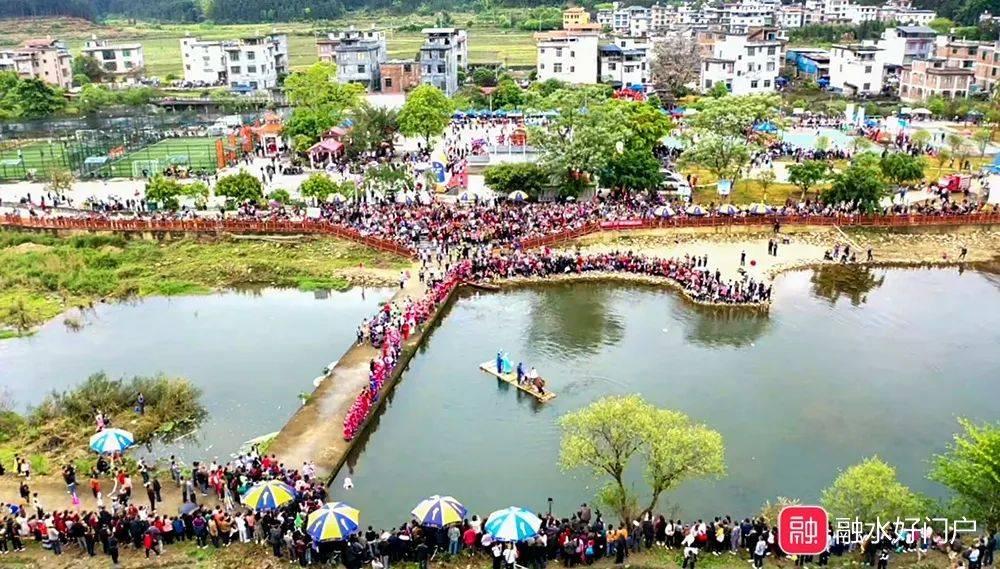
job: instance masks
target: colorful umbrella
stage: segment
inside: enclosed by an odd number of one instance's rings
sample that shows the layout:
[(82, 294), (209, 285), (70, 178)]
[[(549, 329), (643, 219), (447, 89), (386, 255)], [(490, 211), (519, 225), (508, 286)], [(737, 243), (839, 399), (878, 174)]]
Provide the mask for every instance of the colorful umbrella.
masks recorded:
[(90, 439), (90, 448), (96, 452), (101, 453), (109, 453), (120, 452), (134, 445), (134, 436), (130, 432), (115, 428), (107, 428), (93, 435)]
[(685, 211), (688, 215), (697, 216), (703, 216), (707, 214), (707, 210), (701, 206), (697, 205), (693, 205), (688, 207)]
[(307, 533), (317, 541), (329, 541), (342, 540), (359, 531), (359, 523), (360, 511), (344, 502), (333, 502), (325, 504), (320, 508), (310, 513), (307, 519)]
[(675, 212), (668, 206), (664, 205), (654, 208), (653, 213), (656, 216), (665, 218), (675, 216)]
[(721, 215), (735, 215), (740, 211), (739, 208), (732, 204), (727, 203), (719, 206), (717, 210)]
[(346, 201), (346, 197), (340, 193), (333, 193), (328, 197), (328, 201), (334, 203), (342, 203)]
[(508, 194), (508, 199), (515, 201), (525, 201), (528, 199), (528, 195), (525, 191), (517, 190)]
[(773, 213), (773, 209), (765, 204), (761, 203), (753, 203), (748, 209), (749, 213), (753, 215), (765, 215)]
[(289, 502), (294, 500), (295, 492), (291, 487), (284, 483), (276, 480), (269, 480), (254, 485), (243, 494), (241, 498), (242, 504), (255, 510), (271, 510), (276, 509)]
[(491, 534), (496, 541), (522, 541), (536, 535), (541, 524), (541, 520), (533, 513), (525, 509), (511, 506), (505, 509), (496, 511), (490, 514), (484, 527), (485, 531)]
[(466, 508), (453, 497), (434, 495), (422, 501), (414, 507), (411, 513), (420, 524), (433, 527), (442, 527), (449, 524), (462, 522), (467, 512)]

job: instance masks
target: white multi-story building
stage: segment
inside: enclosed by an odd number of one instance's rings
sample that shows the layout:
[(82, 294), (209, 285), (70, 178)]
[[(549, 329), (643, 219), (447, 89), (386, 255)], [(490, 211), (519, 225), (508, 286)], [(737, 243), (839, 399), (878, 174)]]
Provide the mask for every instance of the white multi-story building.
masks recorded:
[(881, 93), (884, 77), (884, 64), (880, 56), (881, 50), (873, 45), (849, 44), (835, 44), (831, 49), (829, 74), (831, 87), (842, 90), (846, 95), (872, 95)]
[(100, 40), (93, 36), (85, 44), (81, 51), (82, 55), (92, 58), (99, 62), (103, 70), (108, 74), (117, 76), (139, 74), (144, 67), (144, 57), (142, 45), (137, 43), (114, 44), (107, 40)]
[(573, 84), (595, 84), (598, 79), (598, 53), (599, 33), (592, 31), (557, 30), (535, 34), (537, 49), (537, 80), (542, 81), (554, 79)]
[(603, 27), (609, 27), (614, 33), (625, 35), (646, 35), (652, 26), (653, 17), (651, 9), (641, 6), (631, 6), (624, 8), (619, 8), (616, 2), (612, 10), (602, 10), (597, 12), (597, 22)]
[(755, 5), (737, 5), (724, 8), (722, 16), (722, 23), (727, 31), (738, 34), (744, 34), (749, 32), (753, 28), (769, 27), (774, 25), (774, 7)]
[(380, 69), (382, 64), (387, 61), (387, 50), (385, 36), (381, 30), (375, 29), (358, 30), (353, 28), (332, 32), (327, 35), (327, 41), (337, 43), (333, 48), (333, 58), (336, 63), (338, 80), (343, 83), (359, 83), (364, 85), (369, 91), (378, 89), (381, 84)]
[(275, 89), (279, 83), (279, 78), (288, 72), (288, 50), (287, 37), (283, 35), (271, 35), (246, 38), (228, 44), (223, 47), (227, 61), (227, 81), (231, 88), (252, 91)]
[(207, 84), (212, 85), (225, 82), (227, 77), (226, 56), (223, 48), (226, 42), (220, 40), (204, 41), (191, 37), (181, 39), (181, 50), (183, 69), (183, 77), (186, 82)]
[(644, 85), (650, 83), (650, 67), (649, 63), (650, 45), (644, 38), (620, 37), (613, 39), (612, 43), (599, 47), (599, 70), (600, 82), (609, 83), (617, 87), (625, 87), (631, 85)]
[(778, 39), (776, 29), (766, 28), (746, 34), (727, 34), (725, 38), (713, 44), (713, 56), (702, 60), (700, 86), (705, 91), (709, 91), (718, 83), (723, 83), (733, 95), (743, 95), (770, 92), (774, 91), (782, 60), (782, 42)]
[(790, 29), (799, 28), (805, 25), (805, 8), (800, 5), (789, 5), (776, 10), (775, 15), (775, 25), (782, 29)]
[(852, 24), (857, 25), (864, 22), (877, 21), (879, 18), (880, 7), (872, 5), (848, 4), (845, 12), (845, 16)]
[(466, 69), (468, 62), (468, 47), (466, 31), (454, 28), (427, 28), (422, 30), (426, 37), (425, 42), (420, 49), (421, 83), (435, 85), (449, 96), (456, 92), (459, 86), (458, 79), (459, 69)]
[(882, 59), (886, 65), (902, 66), (908, 64), (913, 60), (925, 58), (933, 53), (935, 45), (936, 32), (931, 28), (920, 26), (900, 26), (896, 28), (886, 28), (876, 45), (882, 50)]
[(847, 20), (847, 12), (849, 4), (849, 0), (823, 0), (822, 11), (822, 17), (824, 22), (839, 22)]
[(287, 37), (283, 35), (273, 35), (245, 38), (233, 41), (203, 41), (190, 37), (181, 39), (182, 61), (185, 81), (209, 84), (225, 84), (235, 89), (251, 91), (271, 89), (277, 87), (279, 78), (288, 71), (288, 50)]

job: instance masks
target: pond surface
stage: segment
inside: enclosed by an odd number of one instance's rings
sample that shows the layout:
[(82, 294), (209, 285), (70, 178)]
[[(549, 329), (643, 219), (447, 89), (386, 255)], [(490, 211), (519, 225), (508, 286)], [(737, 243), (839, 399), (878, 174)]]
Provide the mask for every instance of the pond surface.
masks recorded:
[(322, 372), (323, 367), (340, 356), (355, 339), (356, 326), (394, 291), (384, 289), (353, 288), (345, 292), (318, 293), (271, 289), (253, 292), (230, 292), (201, 296), (145, 299), (129, 303), (101, 304), (84, 318), (85, 326), (76, 332), (64, 325), (62, 316), (50, 322), (31, 337), (0, 342), (0, 384), (20, 407), (37, 403), (49, 392), (73, 387), (91, 374), (103, 371), (113, 377), (163, 374), (188, 378), (203, 390), (202, 402), (209, 414), (199, 434), (169, 448), (188, 458), (227, 457), (249, 439), (278, 430), (299, 405), (298, 393), (312, 391), (312, 380)]
[[(550, 496), (557, 512), (570, 512), (583, 501), (593, 502), (595, 484), (586, 471), (561, 473), (556, 463), (559, 445), (558, 418), (604, 395), (639, 393), (658, 406), (680, 410), (723, 433), (729, 475), (722, 480), (688, 482), (661, 501), (661, 510), (691, 518), (721, 514), (754, 515), (766, 500), (785, 495), (813, 502), (840, 470), (876, 453), (898, 467), (901, 480), (919, 490), (942, 496), (943, 489), (925, 479), (930, 456), (943, 450), (957, 428), (956, 415), (995, 420), (1000, 413), (1000, 280), (977, 272), (860, 270), (848, 272), (796, 272), (780, 277), (775, 288), (776, 301), (769, 317), (740, 312), (720, 313), (694, 309), (669, 292), (646, 287), (605, 284), (558, 284), (493, 294), (469, 295), (457, 300), (403, 378), (373, 434), (332, 485), (332, 495), (360, 507), (364, 524), (399, 524), (418, 500), (433, 493), (453, 494), (479, 515), (513, 503), (543, 511)], [(477, 369), (501, 348), (539, 370), (558, 397), (542, 406)], [(351, 475), (355, 489), (346, 492), (341, 485), (344, 476)]]
[[(549, 496), (560, 513), (593, 500), (594, 484), (588, 473), (558, 470), (559, 417), (607, 394), (640, 393), (656, 405), (680, 410), (723, 433), (729, 474), (723, 480), (688, 482), (661, 501), (661, 510), (688, 518), (720, 514), (753, 515), (764, 501), (780, 495), (814, 501), (841, 469), (875, 453), (897, 466), (903, 482), (938, 497), (944, 490), (925, 479), (930, 455), (943, 450), (957, 428), (956, 416), (995, 420), (1000, 412), (1000, 280), (995, 275), (951, 270), (855, 270), (798, 271), (778, 278), (770, 317), (744, 311), (699, 311), (670, 292), (651, 287), (606, 283), (555, 284), (498, 293), (466, 294), (456, 301), (406, 373), (373, 431), (333, 484), (333, 498), (347, 500), (362, 510), (362, 523), (382, 526), (401, 523), (417, 500), (435, 493), (453, 494), (479, 514), (514, 503), (544, 511)], [(66, 389), (101, 369), (116, 377), (159, 373), (188, 377), (202, 388), (209, 418), (195, 439), (187, 439), (179, 451), (188, 458), (226, 457), (246, 440), (279, 429), (298, 404), (297, 393), (311, 390), (311, 380), (353, 341), (357, 323), (393, 291), (354, 289), (325, 297), (289, 290), (148, 299), (132, 304), (99, 305), (80, 332), (71, 332), (58, 318), (30, 338), (0, 342), (0, 383), (21, 406), (38, 402), (48, 391)], [(478, 370), (500, 348), (538, 368), (558, 397), (543, 406)], [(356, 487), (348, 493), (340, 485), (348, 472)]]

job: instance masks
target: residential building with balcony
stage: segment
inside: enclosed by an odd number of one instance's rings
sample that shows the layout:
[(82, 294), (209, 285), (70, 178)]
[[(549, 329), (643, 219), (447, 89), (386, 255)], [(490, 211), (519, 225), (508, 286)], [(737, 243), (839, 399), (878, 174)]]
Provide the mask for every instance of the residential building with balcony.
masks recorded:
[(0, 71), (10, 71), (16, 73), (19, 77), (37, 79), (54, 86), (66, 89), (72, 86), (72, 58), (63, 42), (49, 38), (28, 40), (19, 48), (0, 51)]
[(86, 41), (81, 51), (82, 55), (95, 59), (105, 72), (113, 76), (119, 76), (136, 75), (142, 72), (145, 65), (143, 49), (141, 43), (129, 43), (115, 44), (108, 40), (103, 40), (94, 37)]
[(459, 87), (459, 70), (466, 69), (468, 62), (468, 45), (466, 31), (454, 28), (426, 28), (421, 31), (426, 36), (424, 44), (420, 47), (420, 71), (422, 83), (436, 86), (449, 96), (455, 93)]
[(601, 83), (609, 83), (617, 88), (632, 85), (644, 85), (650, 83), (650, 65), (649, 60), (651, 45), (643, 38), (620, 37), (613, 38), (613, 42), (599, 47), (599, 74)]
[(880, 56), (881, 50), (873, 45), (847, 44), (835, 44), (831, 48), (829, 75), (830, 81), (830, 87), (841, 90), (844, 94), (853, 96), (864, 95), (875, 95), (881, 93), (884, 77), (884, 64)]
[(770, 28), (764, 28), (745, 34), (727, 34), (723, 40), (714, 43), (712, 57), (703, 59), (701, 70), (700, 85), (703, 91), (710, 91), (717, 83), (723, 83), (733, 95), (741, 95), (774, 92), (781, 65), (783, 42), (777, 38), (777, 30)]
[(975, 81), (973, 69), (960, 67), (957, 61), (936, 57), (931, 57), (924, 59), (915, 59), (902, 68), (900, 79), (900, 100), (907, 103), (917, 103), (934, 96), (938, 96), (948, 99), (967, 97)]
[(364, 85), (367, 91), (379, 90), (381, 83), (381, 66), (387, 59), (387, 49), (385, 36), (381, 30), (375, 29), (358, 30), (353, 28), (332, 32), (327, 35), (326, 40), (338, 42), (333, 48), (334, 60), (337, 65), (337, 77), (339, 82), (346, 83), (358, 83)]
[(557, 30), (535, 34), (537, 50), (537, 81), (555, 79), (573, 84), (593, 84), (598, 82), (598, 55), (599, 33), (592, 31)]

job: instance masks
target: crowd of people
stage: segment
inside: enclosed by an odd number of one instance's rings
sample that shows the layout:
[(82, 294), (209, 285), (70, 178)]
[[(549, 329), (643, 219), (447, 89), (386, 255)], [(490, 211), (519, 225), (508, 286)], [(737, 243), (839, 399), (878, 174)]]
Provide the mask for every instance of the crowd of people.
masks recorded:
[(696, 301), (726, 304), (747, 304), (768, 302), (771, 297), (771, 287), (744, 274), (740, 280), (724, 279), (719, 270), (712, 271), (708, 265), (708, 256), (686, 256), (675, 259), (664, 259), (627, 252), (617, 252), (586, 255), (554, 252), (546, 249), (538, 252), (520, 251), (505, 255), (481, 255), (472, 260), (472, 275), (483, 280), (544, 277), (555, 275), (576, 275), (586, 273), (622, 273), (664, 278), (676, 284)]

